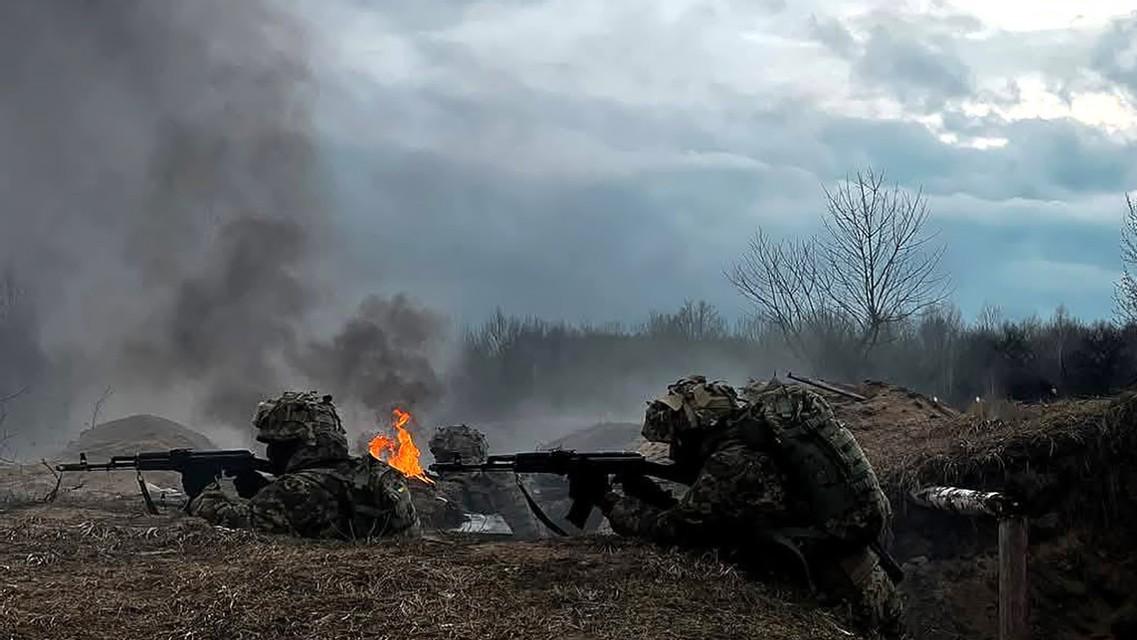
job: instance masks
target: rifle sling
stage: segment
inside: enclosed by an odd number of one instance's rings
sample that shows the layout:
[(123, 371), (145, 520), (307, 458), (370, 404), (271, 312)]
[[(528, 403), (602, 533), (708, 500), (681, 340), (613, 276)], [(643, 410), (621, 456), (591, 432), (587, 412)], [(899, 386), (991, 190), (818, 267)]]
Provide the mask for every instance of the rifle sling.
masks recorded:
[(519, 474), (515, 474), (516, 484), (534, 515), (549, 529), (560, 536), (566, 537), (570, 534), (567, 533), (548, 517), (532, 497), (525, 487)]

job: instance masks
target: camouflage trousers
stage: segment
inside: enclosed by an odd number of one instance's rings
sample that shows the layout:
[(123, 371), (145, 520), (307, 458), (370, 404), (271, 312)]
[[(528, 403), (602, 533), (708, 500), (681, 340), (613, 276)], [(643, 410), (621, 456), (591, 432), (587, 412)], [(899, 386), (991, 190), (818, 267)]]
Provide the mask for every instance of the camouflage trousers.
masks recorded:
[(882, 568), (876, 554), (866, 548), (841, 556), (828, 555), (811, 561), (813, 577), (826, 597), (841, 602), (852, 621), (872, 638), (879, 638), (883, 640), (899, 640), (907, 637), (904, 629), (902, 597), (895, 584)]

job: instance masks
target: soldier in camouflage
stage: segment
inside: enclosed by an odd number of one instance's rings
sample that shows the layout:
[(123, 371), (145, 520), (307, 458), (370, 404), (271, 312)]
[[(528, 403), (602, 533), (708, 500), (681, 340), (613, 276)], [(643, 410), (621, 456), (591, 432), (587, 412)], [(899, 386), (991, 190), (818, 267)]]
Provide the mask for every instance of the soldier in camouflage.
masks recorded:
[(770, 568), (777, 558), (787, 558), (823, 596), (846, 604), (854, 621), (868, 633), (885, 638), (904, 638), (900, 595), (868, 546), (882, 531), (889, 515), (889, 506), (863, 453), (820, 396), (804, 388), (778, 383), (751, 383), (740, 396), (731, 386), (693, 375), (670, 386), (668, 394), (648, 404), (642, 435), (649, 441), (668, 443), (672, 462), (687, 469), (694, 482), (678, 500), (641, 480), (623, 486), (623, 493), (608, 492), (600, 506), (615, 533), (645, 537), (664, 544), (717, 547), (750, 566)]
[(191, 497), (188, 512), (218, 525), (314, 538), (361, 539), (397, 536), (416, 536), (419, 531), (418, 519), (402, 473), (371, 457), (355, 458), (349, 457), (345, 432), (329, 395), (321, 397), (315, 392), (286, 392), (277, 399), (260, 403), (253, 421), (257, 440), (267, 444), (266, 454), (276, 477), (271, 481), (252, 470), (233, 479), (236, 496), (217, 481), (203, 488), (186, 485), (186, 491)]
[[(457, 474), (450, 474), (440, 480), (439, 491), (467, 512), (498, 514), (506, 521), (514, 536), (525, 539), (535, 539), (544, 537), (544, 531), (539, 525), (517, 487), (503, 474), (473, 472)], [(460, 462), (468, 464), (480, 464), (485, 462), (488, 455), (488, 445), (485, 435), (478, 430), (465, 425), (440, 427), (431, 438), (428, 444), (432, 454), (437, 462)]]

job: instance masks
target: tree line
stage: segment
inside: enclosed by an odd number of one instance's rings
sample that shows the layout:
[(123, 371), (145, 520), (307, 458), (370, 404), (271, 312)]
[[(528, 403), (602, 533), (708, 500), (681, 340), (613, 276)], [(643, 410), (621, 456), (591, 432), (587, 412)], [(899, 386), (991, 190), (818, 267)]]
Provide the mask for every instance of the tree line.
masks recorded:
[(728, 323), (713, 305), (690, 300), (675, 312), (654, 312), (640, 325), (573, 325), (497, 313), (485, 323), (465, 331), (459, 360), (449, 379), (454, 403), (482, 419), (504, 418), (525, 404), (562, 412), (582, 403), (604, 410), (631, 412), (628, 396), (641, 402), (680, 374), (699, 372), (739, 381), (795, 370), (848, 383), (872, 377), (904, 385), (961, 408), (979, 397), (1012, 396), (1028, 400), (1051, 396), (1105, 395), (1137, 382), (1137, 203), (1126, 197), (1128, 210), (1121, 233), (1121, 257), (1126, 269), (1116, 285), (1116, 317), (1089, 323), (1074, 318), (1061, 306), (1050, 319), (1006, 320), (997, 306), (987, 306), (969, 323), (951, 302), (951, 279), (939, 268), (946, 248), (927, 227), (930, 213), (924, 193), (887, 185), (884, 175), (869, 169), (823, 190), (825, 204), (817, 234), (806, 238), (776, 238), (759, 227), (743, 255), (723, 272), (726, 279), (751, 306), (752, 314), (737, 323)]
[[(807, 363), (786, 342), (778, 325), (752, 318), (730, 324), (710, 303), (690, 301), (672, 313), (654, 313), (641, 325), (575, 325), (506, 315), (499, 310), (489, 321), (465, 331), (458, 365), (451, 371), (451, 391), (457, 404), (480, 419), (505, 419), (525, 403), (569, 413), (583, 404), (598, 410), (633, 411), (671, 380), (691, 372), (727, 378), (736, 383), (793, 372), (844, 382), (877, 379), (907, 386), (961, 409), (976, 399), (1007, 396), (1025, 380), (1053, 386), (1059, 396), (1106, 395), (1137, 383), (1137, 324), (1106, 321), (1083, 322), (1061, 308), (1049, 318), (1005, 319), (998, 307), (988, 306), (972, 322), (965, 322), (958, 308), (943, 302), (891, 325), (867, 357), (856, 343), (839, 343)], [(803, 340), (826, 338), (802, 335)]]

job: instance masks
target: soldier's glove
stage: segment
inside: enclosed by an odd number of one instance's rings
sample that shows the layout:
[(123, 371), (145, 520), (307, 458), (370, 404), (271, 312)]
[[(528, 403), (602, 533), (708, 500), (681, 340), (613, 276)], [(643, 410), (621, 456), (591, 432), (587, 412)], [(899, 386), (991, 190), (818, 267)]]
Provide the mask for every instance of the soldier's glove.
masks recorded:
[(620, 476), (619, 481), (626, 495), (636, 498), (649, 505), (661, 509), (666, 509), (675, 505), (677, 501), (669, 492), (661, 487), (650, 478), (644, 475)]
[(187, 498), (187, 503), (195, 498), (207, 488), (215, 479), (209, 474), (198, 472), (191, 469), (183, 472), (181, 477), (183, 492)]
[(255, 470), (246, 470), (238, 473), (234, 477), (234, 486), (238, 494), (242, 498), (250, 498), (271, 482)]
[(604, 516), (607, 518), (615, 507), (623, 498), (619, 493), (609, 490), (603, 495), (596, 505)]

